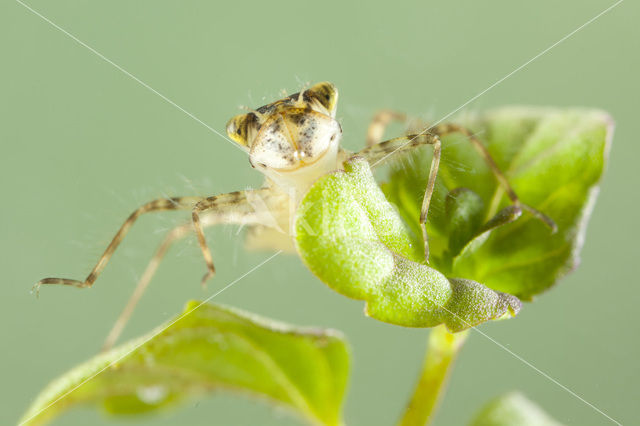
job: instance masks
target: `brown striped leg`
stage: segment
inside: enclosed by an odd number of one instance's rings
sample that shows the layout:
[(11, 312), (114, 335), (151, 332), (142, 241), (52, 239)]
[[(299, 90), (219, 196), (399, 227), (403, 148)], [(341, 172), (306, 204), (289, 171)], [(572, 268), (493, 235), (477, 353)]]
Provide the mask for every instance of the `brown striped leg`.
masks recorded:
[[(247, 212), (238, 208), (242, 205), (253, 211), (251, 199), (248, 198), (259, 197), (268, 201), (272, 190), (268, 188), (252, 191), (239, 191), (206, 198), (197, 203), (192, 210), (192, 219), (197, 238), (207, 267), (207, 271), (200, 282), (204, 286), (207, 280), (215, 275), (215, 269), (211, 253), (206, 241), (200, 216), (203, 213), (212, 211), (215, 212), (224, 212), (228, 222), (233, 222), (237, 223), (239, 218), (246, 218)], [(268, 211), (266, 212), (254, 212), (255, 218), (255, 223), (260, 223), (269, 222), (264, 216), (272, 214)]]
[(440, 124), (428, 129), (429, 132), (440, 136), (441, 138), (446, 135), (454, 133), (459, 133), (465, 136), (480, 154), (489, 167), (499, 183), (505, 191), (510, 200), (517, 206), (532, 213), (536, 218), (540, 220), (554, 232), (557, 230), (557, 226), (553, 220), (543, 213), (530, 206), (521, 203), (517, 195), (504, 175), (493, 159), (488, 150), (480, 140), (472, 133), (467, 129), (461, 126), (454, 124)]
[(78, 287), (91, 287), (98, 277), (119, 245), (135, 222), (142, 214), (159, 211), (182, 210), (187, 210), (192, 208), (197, 203), (202, 200), (202, 197), (172, 197), (174, 198), (158, 199), (145, 204), (134, 211), (123, 224), (110, 243), (90, 273), (84, 281), (62, 278), (46, 278), (41, 280), (35, 284), (34, 289), (37, 293), (41, 285), (48, 284), (57, 284), (68, 285)]
[[(277, 223), (265, 219), (265, 214), (269, 214), (268, 207), (270, 194), (268, 189), (262, 189), (251, 191), (247, 191), (238, 196), (234, 196), (225, 200), (225, 195), (216, 197), (219, 201), (212, 211), (205, 212), (200, 218), (200, 225), (204, 228), (223, 223), (232, 223), (244, 225), (261, 224), (267, 226), (271, 223)], [(108, 335), (103, 346), (102, 351), (107, 350), (114, 344), (132, 315), (133, 311), (156, 272), (162, 260), (172, 244), (193, 232), (193, 221), (175, 227), (169, 232), (152, 257), (127, 304), (115, 323)], [(265, 202), (259, 204), (255, 203), (257, 198)], [(262, 210), (257, 212), (256, 208)]]
[(132, 314), (134, 309), (138, 303), (149, 284), (165, 254), (173, 243), (187, 235), (192, 231), (192, 222), (178, 226), (169, 232), (156, 251), (153, 257), (147, 266), (134, 291), (122, 312), (116, 321), (106, 338), (101, 351), (105, 351), (111, 348), (118, 338)]
[(427, 185), (423, 199), (421, 210), (420, 221), (423, 237), (425, 255), (425, 259), (428, 264), (429, 258), (429, 251), (428, 238), (426, 228), (426, 224), (431, 198), (433, 193), (439, 165), (441, 152), (441, 143), (438, 136), (430, 133), (410, 135), (394, 138), (366, 148), (355, 155), (364, 157), (370, 164), (372, 168), (383, 163), (392, 158), (394, 153), (408, 151), (420, 146), (429, 145), (433, 145), (433, 153)]
[(379, 143), (383, 140), (384, 134), (387, 126), (393, 121), (406, 122), (407, 118), (405, 114), (391, 110), (384, 110), (377, 112), (369, 125), (366, 138), (366, 146), (370, 147)]

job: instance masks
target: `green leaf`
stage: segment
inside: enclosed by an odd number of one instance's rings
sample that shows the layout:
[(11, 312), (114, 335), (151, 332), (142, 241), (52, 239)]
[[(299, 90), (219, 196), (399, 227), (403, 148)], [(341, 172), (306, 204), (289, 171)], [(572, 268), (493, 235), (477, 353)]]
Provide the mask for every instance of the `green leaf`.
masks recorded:
[[(552, 286), (562, 277), (577, 266), (589, 216), (597, 195), (599, 182), (604, 170), (613, 130), (612, 120), (606, 113), (594, 110), (511, 107), (490, 112), (463, 123), (482, 140), (524, 204), (534, 207), (552, 218), (558, 226), (558, 231), (553, 235), (544, 224), (525, 209), (521, 212), (503, 211), (510, 203), (488, 167), (464, 137), (453, 135), (443, 138), (442, 160), (429, 217), (428, 229), (432, 265), (448, 275), (477, 281), (493, 289), (529, 299)], [(418, 220), (431, 157), (428, 150), (422, 150), (392, 167), (389, 182), (382, 187), (389, 200), (397, 206), (402, 217), (411, 227), (414, 244), (420, 237)], [(461, 198), (459, 208), (467, 211), (462, 215), (451, 210), (451, 197)], [(500, 225), (486, 232), (491, 218)], [(480, 222), (487, 224), (479, 228)]]
[(469, 425), (474, 426), (563, 426), (553, 419), (534, 403), (529, 400), (523, 395), (517, 392), (511, 392), (488, 403)]
[(295, 411), (313, 424), (334, 425), (341, 424), (341, 409), (348, 373), (348, 352), (346, 344), (341, 335), (334, 331), (297, 328), (219, 305), (201, 305), (197, 302), (190, 302), (181, 316), (154, 332), (100, 355), (75, 368), (53, 382), (38, 396), (23, 418), (29, 425), (42, 424), (72, 406), (84, 404), (101, 404), (109, 413), (121, 415), (147, 412), (165, 408), (185, 399), (220, 389), (266, 398)]
[(305, 263), (322, 281), (341, 294), (365, 301), (367, 315), (384, 322), (412, 327), (431, 327), (444, 323), (450, 331), (459, 331), (488, 320), (516, 314), (522, 305), (518, 299), (510, 295), (494, 291), (474, 281), (461, 279), (447, 279), (443, 274), (419, 261), (423, 256), (422, 243), (416, 244), (394, 207), (388, 202), (373, 177), (367, 161), (357, 157), (344, 163), (345, 170), (329, 174), (318, 180), (304, 197), (297, 212), (295, 227), (298, 252)]

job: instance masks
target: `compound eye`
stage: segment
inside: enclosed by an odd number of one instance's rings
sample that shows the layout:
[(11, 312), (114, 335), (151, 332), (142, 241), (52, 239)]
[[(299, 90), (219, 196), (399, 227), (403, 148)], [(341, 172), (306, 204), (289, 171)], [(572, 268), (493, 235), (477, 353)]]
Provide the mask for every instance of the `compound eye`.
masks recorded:
[(309, 88), (306, 92), (309, 96), (313, 98), (317, 101), (329, 112), (332, 117), (335, 117), (336, 107), (337, 107), (338, 93), (337, 89), (332, 83), (328, 82), (321, 82)]
[(249, 139), (249, 131), (257, 125), (257, 117), (252, 113), (248, 113), (233, 117), (227, 124), (226, 130), (229, 137), (241, 146), (248, 147), (250, 142)]

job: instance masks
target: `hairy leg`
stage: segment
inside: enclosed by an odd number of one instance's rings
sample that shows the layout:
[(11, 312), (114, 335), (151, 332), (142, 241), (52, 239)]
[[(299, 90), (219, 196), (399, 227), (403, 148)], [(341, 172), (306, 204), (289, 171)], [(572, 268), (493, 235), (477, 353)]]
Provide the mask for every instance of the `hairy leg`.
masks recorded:
[(369, 147), (381, 143), (386, 129), (389, 124), (394, 121), (404, 122), (408, 119), (405, 114), (391, 110), (382, 110), (377, 113), (374, 116), (368, 127), (366, 139), (366, 146)]
[(465, 136), (482, 157), (489, 167), (501, 187), (502, 187), (513, 204), (529, 212), (542, 222), (554, 232), (558, 229), (554, 221), (543, 213), (532, 207), (522, 203), (521, 202), (509, 182), (495, 162), (488, 150), (484, 145), (471, 131), (464, 127), (454, 124), (439, 124), (429, 129), (429, 132), (437, 135), (441, 138), (449, 134), (455, 133), (459, 133)]
[[(209, 212), (216, 212), (224, 217), (226, 223), (274, 223), (278, 221), (274, 219), (272, 210), (262, 211), (254, 211), (255, 199), (264, 200), (263, 206), (273, 204), (272, 199), (276, 199), (280, 200), (280, 197), (274, 196), (272, 188), (267, 188), (251, 191), (240, 191), (206, 198), (197, 203), (192, 210), (192, 219), (196, 235), (207, 267), (207, 271), (200, 282), (203, 286), (215, 273), (215, 268), (210, 250), (206, 241), (200, 216), (204, 213)], [(253, 222), (246, 221), (248, 217), (252, 217)]]
[[(211, 209), (199, 218), (199, 223), (202, 228), (224, 223), (244, 224), (261, 224), (267, 226), (275, 221), (264, 220), (269, 213), (267, 205), (269, 194), (267, 189), (251, 191), (246, 191), (230, 198), (223, 195), (216, 198), (220, 201), (211, 206)], [(128, 302), (109, 333), (101, 350), (107, 350), (113, 345), (121, 333), (150, 282), (164, 257), (173, 243), (191, 234), (194, 229), (194, 223), (190, 222), (177, 226), (170, 231), (157, 249), (147, 266)], [(265, 202), (257, 203), (256, 198)]]
[(515, 206), (528, 211), (550, 228), (552, 232), (556, 231), (557, 227), (554, 221), (543, 213), (530, 206), (521, 203), (517, 195), (481, 141), (466, 128), (452, 124), (443, 124), (429, 128), (428, 132), (408, 135), (388, 140), (368, 147), (355, 154), (366, 158), (370, 164), (372, 168), (393, 158), (395, 154), (410, 151), (418, 147), (426, 145), (432, 145), (434, 150), (427, 186), (423, 199), (420, 220), (425, 248), (425, 256), (428, 263), (429, 250), (426, 229), (426, 223), (430, 202), (434, 188), (440, 157), (441, 146), (440, 137), (453, 133), (462, 133), (478, 151), (490, 168), (499, 183)]
[(110, 349), (120, 335), (147, 287), (158, 268), (163, 258), (172, 244), (187, 235), (192, 231), (192, 222), (178, 226), (169, 232), (154, 254), (147, 266), (134, 291), (122, 312), (116, 321), (106, 338), (102, 348), (103, 351)]
[(400, 152), (405, 152), (416, 148), (420, 146), (429, 145), (433, 146), (433, 155), (426, 189), (423, 198), (421, 210), (420, 221), (423, 237), (425, 255), (425, 259), (428, 264), (429, 258), (429, 252), (428, 237), (426, 229), (426, 224), (431, 198), (433, 193), (439, 165), (441, 152), (441, 143), (438, 136), (430, 133), (421, 134), (408, 135), (388, 140), (375, 145), (370, 146), (362, 150), (355, 155), (364, 157), (370, 164), (372, 168), (382, 164), (388, 160), (393, 158), (393, 154)]
[(103, 270), (117, 248), (135, 222), (142, 214), (161, 211), (180, 210), (188, 210), (202, 200), (202, 197), (174, 197), (172, 198), (158, 199), (145, 204), (134, 211), (126, 220), (120, 228), (92, 270), (84, 281), (62, 278), (46, 278), (41, 280), (34, 286), (34, 290), (38, 291), (41, 285), (48, 284), (57, 284), (68, 285), (78, 287), (91, 287)]

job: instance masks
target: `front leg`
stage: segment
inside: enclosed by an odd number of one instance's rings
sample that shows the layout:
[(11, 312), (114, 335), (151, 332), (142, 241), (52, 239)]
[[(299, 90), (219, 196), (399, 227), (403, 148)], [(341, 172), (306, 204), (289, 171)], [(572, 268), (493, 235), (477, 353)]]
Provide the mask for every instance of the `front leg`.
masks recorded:
[[(281, 198), (275, 199), (270, 188), (263, 188), (258, 190), (244, 191), (235, 203), (229, 202), (219, 202), (216, 206), (199, 217), (201, 227), (205, 228), (220, 224), (260, 225), (269, 226), (273, 223), (267, 215), (271, 214), (271, 205), (278, 202)], [(110, 349), (121, 333), (167, 252), (175, 242), (193, 233), (193, 222), (189, 221), (172, 229), (159, 246), (148, 264), (127, 304), (113, 326), (106, 339), (102, 351)], [(224, 194), (217, 199), (225, 198)]]
[(495, 162), (487, 149), (474, 134), (465, 128), (454, 124), (443, 124), (430, 128), (428, 132), (408, 135), (392, 139), (364, 149), (357, 154), (367, 158), (372, 168), (393, 158), (395, 154), (409, 151), (424, 145), (432, 145), (434, 150), (429, 177), (423, 200), (420, 218), (420, 225), (422, 229), (425, 248), (425, 256), (428, 262), (429, 251), (426, 230), (426, 223), (431, 197), (433, 192), (439, 164), (441, 147), (440, 136), (456, 133), (462, 133), (479, 152), (491, 170), (499, 184), (505, 191), (515, 206), (528, 211), (536, 218), (542, 222), (553, 232), (557, 231), (557, 227), (554, 221), (543, 213), (532, 207), (522, 203), (504, 175)]
[(446, 123), (434, 126), (429, 128), (429, 132), (439, 135), (441, 138), (446, 135), (454, 133), (460, 133), (469, 141), (478, 152), (486, 163), (495, 177), (499, 184), (503, 189), (513, 204), (527, 211), (543, 223), (554, 233), (557, 231), (557, 226), (551, 218), (536, 209), (521, 202), (505, 176), (502, 172), (485, 146), (469, 129), (455, 124)]
[(426, 224), (429, 208), (435, 185), (435, 181), (437, 176), (441, 153), (441, 142), (438, 136), (430, 133), (401, 136), (366, 148), (355, 154), (363, 157), (368, 161), (372, 168), (382, 164), (393, 157), (393, 154), (414, 149), (419, 146), (430, 145), (433, 147), (433, 153), (427, 185), (423, 198), (419, 223), (422, 231), (424, 245), (425, 259), (428, 264), (429, 258), (429, 252), (428, 237), (426, 228)]
[[(209, 197), (202, 200), (195, 205), (192, 210), (192, 220), (195, 232), (206, 264), (207, 270), (200, 283), (204, 286), (207, 281), (215, 275), (215, 267), (213, 261), (211, 252), (206, 241), (200, 216), (204, 212), (214, 211), (225, 216), (226, 222), (240, 222), (247, 219), (247, 213), (244, 208), (252, 208), (247, 198), (248, 193), (264, 197), (268, 197), (270, 189), (266, 188), (258, 191), (238, 191), (216, 196)], [(263, 216), (271, 213), (267, 211), (255, 213)], [(254, 222), (259, 223), (258, 218)]]
[(158, 199), (145, 204), (134, 211), (126, 220), (122, 225), (88, 276), (82, 281), (64, 278), (46, 278), (41, 280), (35, 284), (34, 289), (37, 294), (41, 285), (50, 284), (59, 284), (80, 287), (91, 287), (94, 283), (110, 259), (117, 248), (138, 218), (144, 214), (153, 212), (173, 210), (187, 210), (193, 208), (194, 205), (202, 199), (202, 197), (172, 197), (174, 198)]

